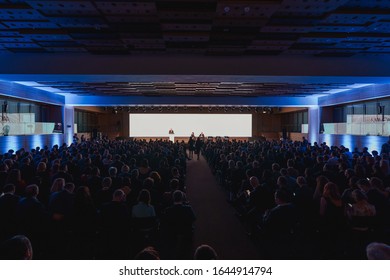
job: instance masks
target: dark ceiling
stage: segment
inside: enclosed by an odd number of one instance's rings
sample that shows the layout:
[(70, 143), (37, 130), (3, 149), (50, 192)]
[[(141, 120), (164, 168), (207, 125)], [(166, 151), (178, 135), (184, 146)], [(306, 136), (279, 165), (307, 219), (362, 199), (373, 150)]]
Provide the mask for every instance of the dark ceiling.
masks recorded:
[(0, 52), (65, 52), (101, 54), (172, 54), (233, 55), (265, 55), (298, 54), (322, 56), (350, 56), (358, 54), (390, 54), (390, 1), (380, 0), (286, 0), (251, 1), (247, 0), (219, 1), (209, 0), (191, 1), (185, 0), (171, 1), (34, 1), (0, 0)]

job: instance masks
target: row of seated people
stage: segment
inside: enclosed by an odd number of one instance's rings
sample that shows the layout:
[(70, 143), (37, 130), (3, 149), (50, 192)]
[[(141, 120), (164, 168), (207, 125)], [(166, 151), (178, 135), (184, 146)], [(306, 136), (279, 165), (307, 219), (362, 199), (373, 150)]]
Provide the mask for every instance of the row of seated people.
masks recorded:
[(271, 142), (240, 142), (219, 141), (208, 143), (204, 151), (208, 161), (220, 184), (226, 188), (229, 202), (236, 208), (238, 215), (247, 228), (248, 232), (256, 241), (260, 249), (268, 258), (365, 258), (365, 246), (371, 241), (389, 242), (390, 216), (390, 178), (389, 157), (387, 153), (380, 154), (374, 151), (371, 155), (365, 148), (361, 153), (357, 149), (351, 154), (346, 147), (328, 147), (325, 143), (311, 146), (302, 142), (275, 141)]
[[(0, 245), (0, 260), (33, 260), (34, 250), (30, 240), (25, 235), (16, 235), (7, 240)], [(390, 246), (384, 243), (372, 242), (366, 247), (366, 257), (370, 260), (390, 260)], [(210, 246), (206, 244), (202, 244), (196, 248), (193, 257), (194, 260), (218, 260), (218, 253)], [(147, 246), (135, 255), (134, 259), (139, 260), (161, 260), (160, 252), (151, 246)]]
[[(34, 249), (29, 238), (23, 235), (16, 235), (3, 242), (0, 246), (0, 260), (30, 260), (34, 259)], [(194, 252), (193, 259), (196, 260), (217, 260), (218, 256), (217, 252), (210, 246), (206, 244), (202, 244), (197, 247)], [(135, 260), (161, 260), (160, 252), (152, 246), (147, 246), (136, 254), (134, 257)], [(390, 253), (390, 249), (384, 244), (372, 244), (369, 254), (372, 256), (372, 259), (386, 259)], [(378, 251), (377, 246), (379, 249)]]
[[(117, 259), (132, 258), (137, 251), (148, 245), (153, 245), (159, 247), (165, 258), (189, 258), (192, 233), (195, 215), (185, 199), (185, 167), (184, 144), (155, 141), (110, 141), (98, 143), (91, 140), (69, 146), (35, 149), (29, 152), (22, 150), (15, 152), (11, 151), (2, 156), (0, 183), (2, 191), (0, 198), (1, 242), (17, 234), (24, 234), (33, 242), (35, 250), (35, 258), (72, 259)], [(187, 246), (185, 250), (171, 250), (176, 246), (178, 241)]]

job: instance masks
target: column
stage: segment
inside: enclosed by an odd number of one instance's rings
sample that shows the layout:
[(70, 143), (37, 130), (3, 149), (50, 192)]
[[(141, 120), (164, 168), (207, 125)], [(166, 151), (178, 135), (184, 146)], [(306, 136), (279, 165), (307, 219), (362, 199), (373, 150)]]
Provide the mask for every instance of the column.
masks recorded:
[(319, 106), (308, 107), (308, 140), (313, 146), (314, 142), (319, 142), (320, 119), (320, 110)]
[(74, 128), (74, 107), (72, 106), (64, 106), (64, 142), (68, 145), (69, 145), (73, 142)]

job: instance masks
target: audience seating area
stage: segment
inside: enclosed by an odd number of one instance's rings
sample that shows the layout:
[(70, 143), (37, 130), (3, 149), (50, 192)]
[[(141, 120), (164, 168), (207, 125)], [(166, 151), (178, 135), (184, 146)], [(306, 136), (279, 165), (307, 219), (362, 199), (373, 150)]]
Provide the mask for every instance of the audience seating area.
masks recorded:
[(310, 145), (305, 140), (301, 142), (284, 141), (242, 142), (221, 142), (208, 143), (204, 149), (207, 160), (219, 183), (226, 191), (227, 200), (236, 208), (238, 216), (264, 257), (268, 259), (366, 259), (366, 245), (373, 241), (390, 243), (390, 177), (389, 154), (355, 148), (351, 153), (347, 147), (328, 147), (326, 143)]
[[(0, 155), (0, 243), (5, 244), (12, 236), (25, 235), (31, 242), (35, 259), (130, 259), (139, 258), (143, 249), (153, 247), (161, 259), (192, 259), (194, 255), (192, 240), (196, 215), (186, 197), (186, 179), (187, 143), (162, 140), (109, 140), (97, 141), (83, 139), (82, 142), (59, 146), (37, 148), (30, 151), (22, 149)], [(366, 245), (373, 241), (390, 244), (390, 177), (389, 154), (357, 148), (351, 152), (345, 147), (329, 147), (324, 143), (311, 145), (306, 142), (278, 141), (233, 141), (221, 140), (203, 143), (202, 152), (219, 184), (224, 190), (227, 199), (237, 214), (261, 256), (267, 259), (366, 259)], [(5, 252), (0, 246), (0, 254), (3, 259), (11, 258)]]

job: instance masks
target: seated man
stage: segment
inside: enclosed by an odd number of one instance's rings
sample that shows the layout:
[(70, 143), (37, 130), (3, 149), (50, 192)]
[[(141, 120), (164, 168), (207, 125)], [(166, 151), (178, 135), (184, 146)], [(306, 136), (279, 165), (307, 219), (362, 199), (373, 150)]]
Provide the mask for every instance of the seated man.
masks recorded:
[(266, 212), (263, 219), (262, 229), (266, 243), (264, 245), (266, 250), (271, 258), (280, 259), (285, 259), (291, 257), (291, 253), (293, 249), (294, 228), (297, 222), (297, 217), (295, 209), (290, 202), (290, 196), (287, 190), (280, 189), (275, 192), (275, 202), (277, 206)]

